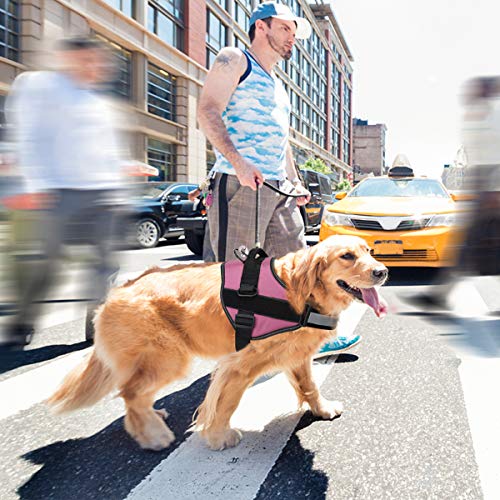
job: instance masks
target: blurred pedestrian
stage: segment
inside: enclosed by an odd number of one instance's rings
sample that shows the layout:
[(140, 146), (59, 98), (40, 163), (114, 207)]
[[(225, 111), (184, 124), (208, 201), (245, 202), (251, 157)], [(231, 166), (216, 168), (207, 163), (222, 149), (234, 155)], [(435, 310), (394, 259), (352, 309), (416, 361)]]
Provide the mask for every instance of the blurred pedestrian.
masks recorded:
[[(302, 184), (295, 167), (289, 136), (291, 106), (287, 92), (274, 71), (280, 61), (290, 59), (296, 39), (308, 39), (312, 32), (308, 19), (294, 15), (287, 6), (278, 2), (265, 2), (255, 7), (249, 22), (250, 48), (244, 51), (233, 47), (222, 48), (207, 76), (200, 99), (198, 117), (201, 128), (215, 149), (216, 161), (212, 170), (215, 174), (212, 195), (212, 205), (208, 211), (211, 245), (217, 261), (232, 260), (234, 250), (242, 246), (250, 248), (254, 245), (256, 201), (255, 190), (261, 188), (264, 180), (285, 192), (297, 191), (305, 196), (297, 198), (283, 197), (266, 188), (261, 190), (259, 221), (261, 232), (259, 239), (264, 250), (269, 256), (278, 257), (306, 247), (303, 222), (298, 206), (306, 204), (310, 198), (310, 193)], [(349, 342), (341, 348), (349, 348)]]
[[(71, 224), (76, 221), (84, 231), (78, 238), (91, 245), (95, 253), (93, 264), (95, 273), (91, 294), (93, 302), (88, 309), (89, 319), (95, 306), (104, 298), (111, 280), (118, 270), (112, 251), (113, 222), (112, 209), (122, 185), (118, 142), (112, 112), (107, 103), (96, 90), (100, 84), (108, 80), (111, 72), (109, 55), (100, 42), (87, 36), (61, 40), (56, 50), (58, 69), (54, 71), (26, 72), (15, 80), (7, 105), (8, 117), (13, 126), (17, 144), (18, 167), (24, 178), (25, 187), (38, 211), (37, 230), (38, 259), (19, 295), (16, 316), (3, 333), (0, 343), (5, 347), (20, 347), (29, 343), (40, 311), (40, 303), (54, 283), (63, 245), (70, 240)], [(86, 336), (89, 340), (93, 335), (92, 322), (87, 319)]]
[(462, 139), (467, 159), (465, 187), (474, 197), (462, 229), (463, 235), (454, 266), (441, 272), (431, 291), (405, 298), (410, 302), (425, 307), (448, 308), (448, 299), (456, 284), (466, 275), (500, 275), (500, 76), (476, 77), (467, 82), (464, 95), (464, 117), (462, 133)]

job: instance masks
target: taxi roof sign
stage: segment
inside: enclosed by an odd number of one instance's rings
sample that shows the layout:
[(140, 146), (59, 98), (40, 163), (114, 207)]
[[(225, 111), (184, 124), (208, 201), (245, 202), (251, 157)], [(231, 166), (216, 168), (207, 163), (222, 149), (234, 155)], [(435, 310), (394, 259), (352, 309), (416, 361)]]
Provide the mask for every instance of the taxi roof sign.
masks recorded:
[(414, 177), (414, 173), (412, 168), (408, 166), (395, 166), (390, 169), (389, 168), (388, 175), (390, 177)]

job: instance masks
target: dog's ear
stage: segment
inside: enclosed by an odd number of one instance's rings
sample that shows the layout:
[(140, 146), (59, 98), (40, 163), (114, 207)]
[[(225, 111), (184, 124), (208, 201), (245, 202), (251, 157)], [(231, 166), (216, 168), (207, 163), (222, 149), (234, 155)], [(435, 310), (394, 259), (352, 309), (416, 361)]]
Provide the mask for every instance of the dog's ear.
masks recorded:
[(316, 246), (306, 250), (293, 264), (290, 275), (291, 279), (291, 284), (289, 294), (289, 300), (292, 307), (299, 313), (303, 312), (304, 308), (314, 289), (318, 284), (319, 279), (322, 272), (327, 267), (327, 253), (320, 247)]

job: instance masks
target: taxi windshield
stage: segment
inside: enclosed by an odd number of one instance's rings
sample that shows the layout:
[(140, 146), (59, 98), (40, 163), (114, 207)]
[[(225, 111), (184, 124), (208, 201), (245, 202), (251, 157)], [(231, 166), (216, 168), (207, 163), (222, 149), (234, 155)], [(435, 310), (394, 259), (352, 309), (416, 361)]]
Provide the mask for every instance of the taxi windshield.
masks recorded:
[(442, 198), (449, 198), (449, 195), (443, 187), (438, 181), (431, 179), (424, 179), (406, 178), (402, 179), (380, 178), (373, 178), (365, 181), (356, 186), (349, 194), (350, 197), (419, 197)]

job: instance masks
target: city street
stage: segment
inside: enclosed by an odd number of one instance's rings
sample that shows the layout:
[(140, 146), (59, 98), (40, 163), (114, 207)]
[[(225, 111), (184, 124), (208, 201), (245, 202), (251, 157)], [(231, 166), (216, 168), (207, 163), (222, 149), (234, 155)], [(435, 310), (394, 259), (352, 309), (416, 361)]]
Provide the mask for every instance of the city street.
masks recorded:
[[(51, 414), (44, 402), (66, 374), (91, 349), (84, 342), (84, 307), (76, 285), (80, 271), (73, 272), (72, 281), (56, 292), (46, 310), (37, 335), (27, 350), (0, 360), (0, 440), (0, 498), (85, 500), (140, 499), (204, 500), (299, 499), (500, 499), (500, 406), (497, 384), (500, 379), (500, 281), (493, 278), (474, 278), (459, 285), (453, 295), (451, 313), (424, 312), (405, 303), (400, 297), (424, 290), (437, 274), (433, 269), (391, 269), (389, 283), (381, 290), (390, 307), (390, 314), (380, 321), (364, 304), (355, 303), (340, 319), (339, 332), (344, 335), (354, 332), (363, 335), (363, 341), (347, 353), (314, 362), (314, 375), (325, 397), (344, 402), (344, 414), (332, 421), (317, 420), (308, 412), (297, 412), (295, 394), (281, 373), (260, 379), (247, 391), (233, 418), (233, 424), (244, 432), (239, 446), (220, 452), (210, 451), (196, 434), (188, 432), (194, 411), (203, 399), (215, 362), (197, 359), (188, 378), (164, 389), (155, 405), (169, 412), (167, 422), (177, 437), (172, 447), (162, 452), (143, 451), (123, 430), (123, 400), (109, 396), (92, 408), (60, 416)], [(200, 260), (191, 254), (181, 239), (147, 250), (128, 250), (121, 253), (120, 283), (152, 265), (166, 266)], [(307, 238), (312, 245), (318, 240), (316, 236)]]

